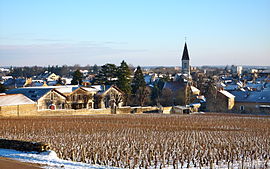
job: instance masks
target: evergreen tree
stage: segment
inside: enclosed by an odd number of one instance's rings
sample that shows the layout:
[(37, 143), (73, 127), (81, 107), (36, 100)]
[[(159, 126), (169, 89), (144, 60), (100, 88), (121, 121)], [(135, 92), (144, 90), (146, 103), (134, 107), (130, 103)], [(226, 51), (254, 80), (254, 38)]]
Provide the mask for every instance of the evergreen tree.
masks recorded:
[(4, 93), (6, 89), (4, 85), (0, 83), (0, 93)]
[(118, 67), (117, 74), (117, 76), (118, 80), (116, 84), (119, 89), (120, 89), (127, 95), (131, 93), (131, 79), (130, 81), (131, 72), (126, 62), (124, 60), (120, 63), (122, 64)]
[(92, 69), (94, 74), (97, 74), (98, 72), (98, 66), (95, 64)]
[(102, 66), (101, 65), (101, 69), (97, 75), (94, 80), (95, 82), (93, 83), (98, 84), (102, 84), (111, 85), (116, 84), (116, 82), (117, 76), (116, 78), (117, 72), (117, 68), (115, 64), (106, 64)]
[(132, 94), (136, 94), (137, 91), (140, 87), (143, 90), (146, 86), (146, 82), (145, 82), (143, 73), (140, 66), (138, 66), (135, 72), (134, 77), (132, 81), (132, 86), (131, 84), (132, 90)]
[(73, 78), (71, 82), (71, 84), (75, 85), (79, 84), (80, 86), (82, 84), (83, 74), (77, 69), (73, 74)]
[(152, 89), (151, 98), (152, 102), (154, 105), (158, 105), (160, 104), (160, 100), (162, 93), (163, 87), (165, 83), (166, 82), (170, 80), (166, 78), (161, 78), (159, 79), (155, 82), (153, 87)]

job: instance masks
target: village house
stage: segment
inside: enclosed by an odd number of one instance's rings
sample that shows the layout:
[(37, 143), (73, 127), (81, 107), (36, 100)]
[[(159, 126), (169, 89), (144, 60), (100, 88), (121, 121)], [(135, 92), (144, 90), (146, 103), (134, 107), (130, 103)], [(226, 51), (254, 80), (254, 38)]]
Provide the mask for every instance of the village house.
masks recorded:
[(95, 85), (92, 87), (80, 87), (76, 85), (72, 85), (68, 86), (51, 86), (31, 87), (17, 88), (6, 91), (7, 94), (22, 94), (36, 103), (37, 110), (45, 110), (52, 109), (50, 110), (69, 109), (78, 109), (109, 108), (121, 107), (123, 104), (123, 92), (115, 86), (110, 86), (104, 87), (101, 85)]
[(38, 80), (53, 81), (57, 81), (60, 77), (61, 76), (54, 74), (56, 73), (50, 73), (52, 72), (45, 71), (45, 72), (37, 76), (36, 79)]
[(95, 108), (109, 108), (114, 109), (118, 107), (122, 107), (124, 99), (124, 94), (120, 89), (113, 85), (111, 86), (105, 86), (103, 90), (99, 91), (95, 96)]
[(264, 90), (260, 91), (231, 91), (229, 92), (235, 96), (235, 102), (234, 111), (244, 113), (270, 113), (270, 90)]
[(54, 88), (44, 87), (26, 87), (24, 88), (17, 88), (9, 90), (5, 93), (10, 94), (22, 94), (27, 97), (33, 101), (37, 103), (37, 108), (38, 110), (51, 109), (53, 110), (58, 109), (65, 109), (66, 107), (66, 96), (61, 93), (55, 89)]
[(25, 87), (28, 83), (29, 85), (29, 80), (31, 79), (22, 78), (18, 78), (16, 79), (12, 78), (10, 79), (6, 79), (8, 80), (4, 81), (3, 85), (8, 89), (14, 88)]
[(67, 96), (67, 104), (69, 109), (93, 109), (94, 107), (94, 95), (99, 91), (95, 88), (80, 87), (78, 88), (69, 94)]
[(235, 96), (228, 92), (229, 91), (223, 90), (221, 90), (217, 92), (216, 101), (217, 105), (216, 107), (216, 111), (220, 112), (224, 112), (232, 110), (233, 106), (234, 108)]
[(37, 107), (36, 108), (36, 103), (22, 94), (1, 94), (0, 97), (0, 116), (3, 115), (17, 116), (28, 115), (35, 111), (36, 111)]

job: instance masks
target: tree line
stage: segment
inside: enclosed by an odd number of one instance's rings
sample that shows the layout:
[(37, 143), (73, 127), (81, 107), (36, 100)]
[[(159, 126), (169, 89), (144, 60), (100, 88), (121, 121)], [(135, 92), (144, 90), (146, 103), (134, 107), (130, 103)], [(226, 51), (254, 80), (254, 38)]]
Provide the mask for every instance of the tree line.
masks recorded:
[(68, 77), (72, 76), (73, 72), (77, 70), (78, 69), (82, 69), (87, 70), (91, 73), (94, 74), (98, 72), (99, 66), (96, 65), (96, 64), (92, 66), (89, 65), (85, 66), (81, 66), (77, 64), (76, 64), (72, 66), (65, 65), (59, 66), (59, 65), (43, 67), (39, 66), (35, 66), (29, 67), (31, 66), (17, 67), (10, 67), (10, 72), (8, 75), (12, 76), (15, 78), (27, 78), (40, 75), (46, 71), (59, 75), (62, 77)]
[[(119, 67), (114, 64), (109, 63), (102, 66), (100, 68), (93, 80), (91, 84), (104, 85), (114, 85), (116, 86), (125, 93), (125, 97), (124, 102), (127, 105), (135, 106), (154, 105), (158, 105), (159, 101), (162, 94), (162, 89), (165, 82), (170, 79), (166, 78), (160, 79), (154, 83), (151, 87), (146, 85), (143, 72), (141, 67), (137, 66), (133, 73), (133, 68), (130, 68), (126, 62), (122, 61)], [(83, 78), (82, 73), (77, 69), (73, 74), (72, 84), (82, 84)]]

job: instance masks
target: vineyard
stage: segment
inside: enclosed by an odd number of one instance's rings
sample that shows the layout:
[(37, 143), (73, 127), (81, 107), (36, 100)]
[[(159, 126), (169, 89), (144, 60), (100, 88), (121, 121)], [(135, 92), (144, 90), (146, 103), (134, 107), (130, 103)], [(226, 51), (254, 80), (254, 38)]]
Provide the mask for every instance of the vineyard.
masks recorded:
[(141, 115), (103, 115), (81, 116), (49, 117), (0, 118), (0, 138), (15, 139), (30, 141), (47, 142), (60, 158), (69, 160), (95, 164), (125, 168), (163, 168), (167, 167), (176, 168), (216, 168), (220, 167), (227, 168), (270, 168), (270, 117), (262, 116), (252, 116), (217, 114), (191, 115), (171, 115), (149, 114), (143, 114)]

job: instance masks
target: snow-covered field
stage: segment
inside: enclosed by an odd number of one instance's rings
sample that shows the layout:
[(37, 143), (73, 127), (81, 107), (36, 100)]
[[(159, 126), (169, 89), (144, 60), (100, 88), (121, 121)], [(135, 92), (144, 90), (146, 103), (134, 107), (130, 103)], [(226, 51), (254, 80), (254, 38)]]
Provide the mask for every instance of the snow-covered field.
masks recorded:
[(64, 168), (67, 169), (84, 169), (88, 168), (97, 169), (104, 169), (112, 168), (114, 167), (110, 167), (95, 165), (88, 164), (80, 162), (75, 162), (59, 159), (54, 151), (47, 151), (42, 153), (32, 152), (24, 152), (8, 149), (0, 149), (0, 156), (3, 157), (11, 158), (19, 161), (31, 163), (43, 164), (46, 169)]

